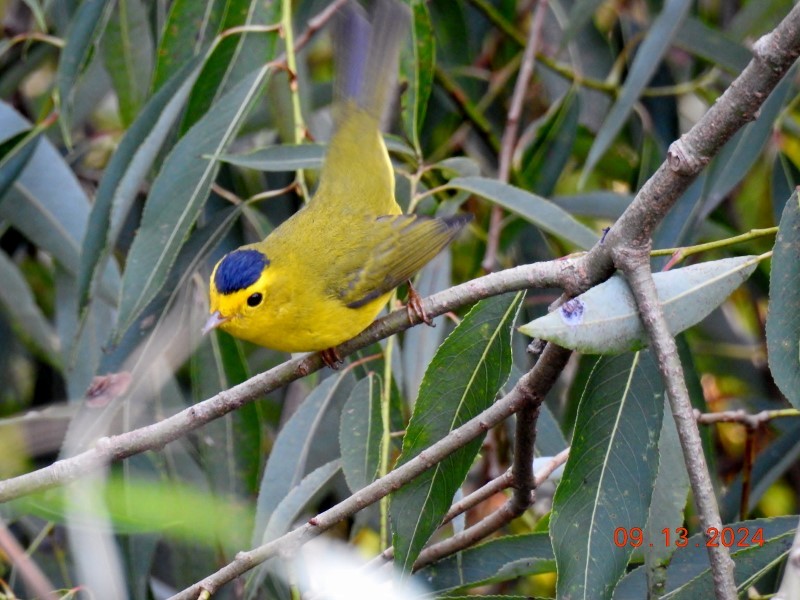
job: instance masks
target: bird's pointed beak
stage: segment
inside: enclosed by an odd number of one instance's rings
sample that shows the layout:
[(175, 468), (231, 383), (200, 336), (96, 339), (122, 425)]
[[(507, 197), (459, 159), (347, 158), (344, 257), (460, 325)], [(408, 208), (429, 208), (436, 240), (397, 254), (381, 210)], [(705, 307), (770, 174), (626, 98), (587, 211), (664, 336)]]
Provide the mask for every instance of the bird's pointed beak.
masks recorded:
[(218, 328), (221, 325), (230, 320), (230, 317), (223, 317), (219, 311), (216, 311), (212, 313), (202, 329), (202, 334), (205, 335), (214, 329)]

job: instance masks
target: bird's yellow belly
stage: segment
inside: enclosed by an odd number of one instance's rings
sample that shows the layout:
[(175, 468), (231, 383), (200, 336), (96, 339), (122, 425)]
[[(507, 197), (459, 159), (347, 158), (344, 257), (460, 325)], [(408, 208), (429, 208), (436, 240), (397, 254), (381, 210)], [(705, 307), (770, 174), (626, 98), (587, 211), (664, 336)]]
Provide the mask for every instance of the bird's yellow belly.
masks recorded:
[(279, 306), (264, 307), (263, 315), (254, 315), (245, 323), (234, 319), (222, 326), (226, 331), (235, 336), (278, 351), (295, 352), (320, 351), (336, 346), (354, 337), (370, 325), (388, 300), (389, 293), (359, 308), (348, 308), (339, 301), (331, 298), (317, 299), (311, 304), (296, 301), (283, 303)]

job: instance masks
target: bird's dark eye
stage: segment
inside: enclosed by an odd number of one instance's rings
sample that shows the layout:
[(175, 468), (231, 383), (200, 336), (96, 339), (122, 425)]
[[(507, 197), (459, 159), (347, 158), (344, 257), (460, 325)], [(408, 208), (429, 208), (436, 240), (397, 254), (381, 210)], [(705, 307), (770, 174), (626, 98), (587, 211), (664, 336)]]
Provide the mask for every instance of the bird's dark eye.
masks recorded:
[(254, 293), (247, 298), (247, 304), (251, 307), (255, 307), (259, 305), (262, 301), (263, 297), (261, 293)]

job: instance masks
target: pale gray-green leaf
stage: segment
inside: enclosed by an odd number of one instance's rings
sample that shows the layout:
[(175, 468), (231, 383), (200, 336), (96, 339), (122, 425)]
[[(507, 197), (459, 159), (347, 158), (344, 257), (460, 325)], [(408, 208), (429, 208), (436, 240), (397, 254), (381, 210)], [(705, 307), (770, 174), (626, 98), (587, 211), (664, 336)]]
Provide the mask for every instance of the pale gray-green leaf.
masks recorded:
[[(519, 328), (526, 335), (554, 342), (564, 347), (586, 353), (603, 354), (634, 350), (647, 346), (647, 337), (641, 323), (636, 305), (627, 283), (621, 275), (615, 275), (607, 281), (569, 301), (556, 310)], [(671, 335), (675, 335), (700, 321), (725, 300), (753, 272), (761, 258), (752, 255), (708, 262), (652, 275)]]
[(587, 249), (593, 246), (599, 239), (598, 235), (555, 204), (546, 199), (511, 185), (493, 179), (478, 177), (459, 177), (448, 182), (447, 188), (462, 190), (484, 197), (529, 221), (543, 230), (573, 244), (579, 248)]

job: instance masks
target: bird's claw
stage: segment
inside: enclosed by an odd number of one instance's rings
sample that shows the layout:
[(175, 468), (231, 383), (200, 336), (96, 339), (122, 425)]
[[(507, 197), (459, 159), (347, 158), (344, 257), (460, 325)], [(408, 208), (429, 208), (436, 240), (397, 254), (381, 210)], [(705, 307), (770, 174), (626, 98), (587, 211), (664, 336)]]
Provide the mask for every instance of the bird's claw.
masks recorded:
[(337, 351), (336, 347), (332, 347), (327, 349), (320, 351), (320, 355), (325, 365), (334, 370), (338, 370), (339, 367), (343, 364), (343, 360)]
[(431, 327), (435, 327), (435, 325), (424, 309), (421, 298), (409, 281), (408, 288), (408, 296), (406, 308), (408, 313), (409, 318), (412, 322), (416, 319)]

